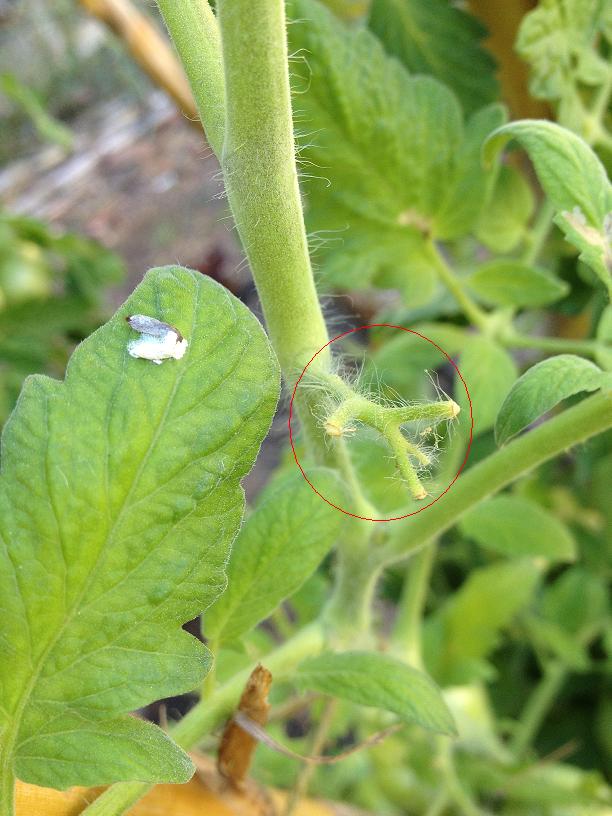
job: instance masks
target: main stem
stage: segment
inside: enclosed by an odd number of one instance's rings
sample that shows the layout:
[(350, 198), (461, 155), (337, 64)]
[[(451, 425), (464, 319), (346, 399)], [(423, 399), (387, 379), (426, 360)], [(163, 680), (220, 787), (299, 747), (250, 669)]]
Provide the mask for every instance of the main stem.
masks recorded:
[[(270, 337), (286, 377), (292, 382), (314, 354), (329, 341), (312, 274), (297, 174), (288, 67), (285, 9), (284, 0), (219, 0), (218, 9), (221, 34), (226, 101), (225, 132), (221, 161), (229, 201), (256, 283)], [(323, 352), (313, 362), (311, 372), (328, 369), (329, 355)]]

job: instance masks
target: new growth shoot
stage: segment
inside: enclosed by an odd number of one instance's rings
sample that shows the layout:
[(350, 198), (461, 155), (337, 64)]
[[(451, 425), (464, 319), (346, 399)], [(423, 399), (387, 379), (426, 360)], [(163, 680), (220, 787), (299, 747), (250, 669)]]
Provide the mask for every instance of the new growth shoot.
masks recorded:
[(372, 428), (387, 442), (402, 478), (407, 485), (414, 500), (424, 500), (428, 494), (418, 476), (418, 469), (432, 464), (430, 456), (422, 447), (422, 434), (415, 434), (414, 440), (408, 437), (407, 423), (427, 423), (429, 433), (438, 423), (456, 418), (461, 408), (453, 399), (419, 403), (384, 403), (372, 395), (358, 393), (337, 374), (325, 378), (324, 384), (330, 395), (330, 408), (322, 419), (322, 426), (328, 438), (332, 440), (354, 435), (359, 424)]

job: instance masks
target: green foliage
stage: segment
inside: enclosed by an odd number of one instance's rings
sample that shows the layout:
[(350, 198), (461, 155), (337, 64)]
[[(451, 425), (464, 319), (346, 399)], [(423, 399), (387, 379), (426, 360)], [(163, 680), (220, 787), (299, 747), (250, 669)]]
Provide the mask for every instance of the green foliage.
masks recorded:
[(518, 496), (503, 495), (494, 497), (472, 509), (460, 520), (459, 527), (463, 535), (473, 539), (481, 546), (510, 557), (529, 556), (541, 556), (554, 561), (574, 560), (576, 553), (576, 547), (573, 537), (565, 525), (536, 503)]
[[(304, 755), (320, 744), (332, 753), (399, 718), (404, 727), (385, 742), (316, 772), (308, 794), (334, 798), (389, 816), (498, 812), (508, 816), (602, 814), (610, 799), (599, 773), (610, 752), (606, 684), (612, 664), (612, 628), (606, 596), (611, 539), (612, 314), (604, 296), (612, 292), (609, 100), (610, 13), (597, 0), (544, 0), (524, 20), (517, 46), (532, 65), (532, 90), (552, 102), (560, 123), (526, 120), (508, 123), (480, 24), (452, 0), (373, 0), (368, 20), (362, 0), (292, 0), (286, 5), (276, 0), (216, 0), (215, 11), (198, 0), (160, 0), (160, 9), (186, 69), (210, 144), (219, 159), (232, 212), (254, 279), (273, 351), (252, 314), (225, 290), (198, 274), (174, 267), (154, 270), (112, 320), (76, 349), (64, 383), (38, 376), (28, 380), (3, 440), (0, 568), (0, 816), (12, 816), (13, 775), (56, 787), (124, 779), (87, 808), (87, 816), (120, 816), (142, 796), (150, 779), (185, 780), (193, 768), (180, 748), (207, 750), (238, 703), (254, 664), (272, 672), (270, 735), (283, 742), (300, 729), (294, 748)], [(103, 288), (115, 275), (115, 259), (91, 242), (54, 234), (36, 222), (4, 216), (0, 224), (0, 353), (6, 410), (23, 375), (35, 371), (61, 375), (71, 349), (103, 320)], [(292, 401), (291, 432), (296, 454), (322, 494), (362, 516), (396, 519), (385, 525), (347, 518), (317, 497), (296, 469), (289, 445), (276, 458), (279, 422), (250, 488), (261, 489), (240, 530), (244, 502), (239, 479), (250, 470), (278, 395), (277, 354), (290, 395), (298, 373), (344, 322), (370, 325), (316, 356)], [(127, 311), (156, 315), (186, 335), (186, 355), (157, 365), (128, 355)], [(166, 734), (127, 713), (159, 698), (200, 688), (201, 700)], [(290, 786), (297, 772), (291, 756), (270, 752), (263, 740), (252, 773), (259, 783)], [(494, 31), (505, 97), (525, 105), (503, 31)], [(470, 413), (463, 383), (440, 348), (388, 324), (420, 331), (456, 360), (473, 400), (474, 440), (467, 456)], [(347, 292), (345, 300), (328, 300), (329, 335), (311, 272), (307, 228), (320, 287)], [(511, 138), (528, 152), (543, 192), (535, 197), (523, 154), (491, 161)], [(216, 665), (202, 686), (211, 655), (180, 626), (199, 613)], [(540, 761), (570, 741), (577, 751), (562, 762)]]
[(561, 401), (575, 394), (586, 391), (594, 391), (610, 383), (610, 378), (592, 363), (574, 355), (560, 355), (540, 362), (531, 368), (517, 380), (501, 406), (495, 422), (495, 433), (498, 444), (502, 445), (545, 413), (553, 408)]
[(346, 286), (388, 285), (406, 292), (412, 304), (425, 303), (433, 296), (435, 278), (427, 238), (455, 238), (469, 233), (479, 217), (490, 175), (480, 165), (479, 153), (483, 139), (504, 121), (503, 110), (497, 104), (477, 112), (464, 124), (460, 106), (451, 91), (432, 77), (411, 76), (392, 59), (368, 30), (349, 31), (315, 0), (296, 0), (289, 5), (295, 21), (289, 28), (292, 51), (308, 56), (294, 61), (292, 71), (299, 130), (299, 160), (305, 168), (303, 178), (307, 195), (307, 224), (310, 232), (321, 241), (316, 257), (327, 284)]
[(0, 75), (0, 91), (12, 101), (21, 107), (34, 125), (38, 133), (44, 140), (58, 145), (66, 151), (72, 150), (74, 138), (71, 130), (65, 125), (53, 117), (47, 110), (43, 102), (33, 90), (24, 84), (12, 73), (6, 72)]
[(482, 211), (475, 229), (475, 236), (491, 251), (504, 253), (513, 250), (525, 236), (528, 222), (535, 208), (534, 196), (530, 186), (522, 174), (511, 165), (501, 165), (489, 200)]
[(387, 51), (401, 61), (411, 73), (433, 75), (456, 93), (466, 111), (471, 112), (497, 99), (498, 88), (494, 76), (494, 61), (490, 54), (481, 46), (480, 41), (486, 32), (482, 25), (475, 17), (452, 5), (446, 0), (372, 0), (368, 25), (384, 44)]
[(500, 641), (501, 632), (530, 601), (539, 578), (538, 571), (530, 559), (518, 559), (473, 570), (462, 586), (427, 621), (425, 635), (425, 650), (426, 664), (433, 677), (444, 686), (471, 682), (476, 679), (491, 679), (495, 669), (485, 660)]
[(300, 687), (335, 696), (361, 705), (378, 707), (391, 712), (407, 723), (417, 723), (427, 729), (445, 734), (454, 734), (453, 720), (438, 689), (428, 676), (390, 656), (372, 652), (354, 652), (329, 653), (311, 659), (300, 665), (296, 679)]
[(117, 256), (94, 241), (72, 233), (55, 233), (39, 221), (0, 212), (0, 422), (5, 419), (16, 400), (23, 381), (28, 374), (41, 372), (61, 376), (74, 345), (102, 323), (105, 316), (104, 292), (110, 285), (118, 283), (123, 277), (123, 264)]
[(516, 45), (518, 53), (530, 64), (531, 70), (530, 90), (534, 97), (554, 101), (558, 106), (558, 118), (561, 124), (579, 132), (583, 129), (586, 114), (579, 92), (582, 85), (591, 88), (605, 84), (609, 80), (610, 68), (602, 41), (602, 36), (610, 41), (610, 31), (606, 29), (606, 20), (605, 16), (607, 4), (604, 0), (542, 0), (536, 8), (524, 17), (519, 31)]
[[(474, 420), (474, 434), (480, 434), (492, 428), (495, 422), (495, 418), (501, 405), (516, 379), (518, 370), (511, 356), (498, 344), (477, 334), (466, 341), (458, 361), (459, 369), (468, 386)], [(462, 408), (462, 421), (466, 423), (469, 413), (469, 409), (463, 385), (460, 381), (455, 381), (456, 398)]]
[[(233, 547), (228, 567), (228, 587), (206, 613), (204, 629), (206, 636), (216, 643), (238, 639), (274, 611), (283, 600), (294, 593), (315, 569), (337, 540), (343, 519), (342, 515), (321, 500), (298, 472), (282, 480), (271, 488), (244, 524)], [(331, 497), (338, 492), (338, 483), (331, 471), (315, 471), (311, 475), (324, 495)]]
[(527, 152), (534, 165), (539, 181), (557, 213), (555, 221), (570, 242), (579, 250), (581, 260), (590, 266), (607, 288), (612, 293), (612, 251), (610, 247), (612, 200), (612, 186), (608, 180), (604, 167), (596, 155), (581, 138), (551, 122), (525, 120), (504, 125), (491, 135), (485, 144), (485, 157), (490, 158), (511, 139), (516, 139)]
[[(64, 788), (74, 784), (99, 784), (125, 779), (185, 781), (192, 773), (191, 761), (160, 731), (123, 713), (159, 698), (188, 690), (199, 682), (209, 663), (206, 649), (179, 627), (211, 603), (224, 587), (224, 569), (229, 547), (242, 518), (243, 496), (239, 481), (252, 465), (274, 409), (278, 390), (277, 364), (255, 316), (219, 286), (196, 273), (175, 266), (153, 270), (109, 322), (78, 347), (70, 361), (64, 384), (41, 376), (29, 378), (2, 438), (2, 658), (0, 662), (2, 767), (30, 782)], [(127, 344), (133, 335), (124, 318), (134, 312), (152, 315), (178, 326), (190, 343), (185, 358), (157, 365), (128, 356)]]
[(569, 286), (544, 269), (530, 266), (519, 261), (507, 259), (499, 259), (488, 262), (477, 268), (468, 278), (469, 287), (484, 301), (492, 305), (522, 307), (533, 307), (542, 306), (558, 300), (568, 294)]

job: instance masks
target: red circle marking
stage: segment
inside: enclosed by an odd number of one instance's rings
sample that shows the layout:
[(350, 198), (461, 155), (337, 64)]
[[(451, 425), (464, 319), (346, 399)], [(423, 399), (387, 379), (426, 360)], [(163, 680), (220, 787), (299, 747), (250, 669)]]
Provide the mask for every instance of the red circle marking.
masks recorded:
[[(417, 514), (429, 508), (445, 495), (457, 480), (465, 466), (472, 446), (474, 422), (472, 408), (472, 403), (467, 385), (458, 367), (448, 354), (441, 347), (428, 337), (414, 330), (388, 323), (363, 325), (346, 331), (333, 338), (314, 354), (302, 371), (294, 387), (290, 403), (288, 420), (289, 438), (295, 461), (305, 480), (316, 494), (329, 505), (348, 516), (362, 520), (374, 522), (386, 522), (400, 520)], [(292, 424), (294, 399), (299, 385), (310, 365), (318, 355), (333, 343), (349, 334), (374, 327), (386, 327), (401, 330), (418, 336), (436, 347), (446, 358), (456, 371), (465, 389), (469, 405), (470, 417), (470, 434), (465, 456), (455, 476), (446, 489), (428, 504), (410, 513), (400, 516), (388, 518), (371, 518), (352, 513), (335, 504), (320, 493), (308, 478), (297, 456), (293, 438)]]

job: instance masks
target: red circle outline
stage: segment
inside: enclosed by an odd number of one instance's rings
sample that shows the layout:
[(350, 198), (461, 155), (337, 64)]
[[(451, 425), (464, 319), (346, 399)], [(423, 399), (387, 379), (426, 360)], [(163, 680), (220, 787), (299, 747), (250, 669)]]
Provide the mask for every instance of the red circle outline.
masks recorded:
[[(472, 447), (474, 422), (471, 399), (467, 385), (457, 365), (441, 347), (428, 337), (414, 330), (388, 323), (363, 325), (343, 332), (330, 340), (312, 356), (302, 371), (294, 387), (289, 406), (288, 426), (290, 443), (295, 461), (304, 478), (311, 488), (322, 500), (335, 509), (351, 517), (365, 521), (378, 522), (387, 522), (400, 520), (417, 514), (429, 508), (445, 495), (458, 479), (467, 462)], [(471, 421), (469, 439), (464, 459), (453, 479), (443, 492), (438, 495), (433, 501), (415, 511), (401, 516), (381, 519), (361, 516), (350, 512), (332, 502), (319, 492), (308, 478), (300, 462), (295, 449), (292, 427), (293, 407), (297, 389), (308, 368), (317, 356), (333, 343), (349, 334), (374, 327), (386, 327), (398, 329), (418, 336), (435, 346), (446, 358), (454, 368), (465, 389), (468, 400)]]

